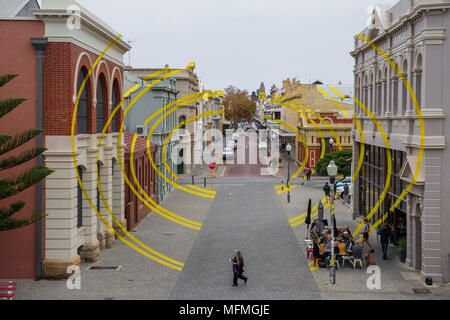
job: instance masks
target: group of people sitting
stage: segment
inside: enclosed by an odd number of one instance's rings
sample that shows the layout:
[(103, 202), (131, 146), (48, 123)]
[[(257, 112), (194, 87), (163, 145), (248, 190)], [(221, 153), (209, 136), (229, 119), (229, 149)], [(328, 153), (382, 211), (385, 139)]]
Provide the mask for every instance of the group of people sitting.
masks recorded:
[[(340, 260), (342, 256), (348, 256), (350, 261), (357, 259), (361, 259), (363, 247), (359, 243), (358, 241), (354, 241), (352, 234), (348, 226), (345, 226), (344, 230), (338, 231), (338, 235), (336, 236), (334, 250), (335, 259)], [(316, 230), (319, 221), (316, 218), (311, 227), (311, 238), (313, 241), (313, 257), (316, 258), (321, 262), (325, 262), (328, 267), (331, 261), (332, 237), (327, 227), (324, 228), (323, 232), (319, 235)]]

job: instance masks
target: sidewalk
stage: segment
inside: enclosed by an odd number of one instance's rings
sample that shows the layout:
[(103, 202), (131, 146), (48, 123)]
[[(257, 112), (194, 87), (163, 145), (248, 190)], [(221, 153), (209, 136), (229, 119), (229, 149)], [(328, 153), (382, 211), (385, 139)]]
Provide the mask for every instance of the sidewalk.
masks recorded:
[[(408, 263), (401, 263), (399, 260), (397, 247), (390, 245), (388, 251), (388, 259), (383, 261), (381, 246), (377, 241), (376, 231), (370, 234), (369, 240), (375, 251), (371, 256), (380, 268), (381, 272), (381, 289), (375, 289), (371, 290), (367, 288), (367, 280), (371, 275), (366, 272), (365, 261), (362, 271), (359, 267), (355, 270), (348, 263), (338, 271), (336, 267), (336, 285), (330, 285), (330, 269), (324, 268), (311, 268), (311, 275), (315, 280), (320, 290), (322, 299), (385, 299), (389, 300), (410, 299), (450, 299), (450, 287), (446, 285), (440, 285), (426, 286), (415, 269), (408, 267)], [(323, 196), (322, 184), (313, 184), (309, 183), (291, 190), (291, 204), (287, 203), (285, 194), (278, 195), (283, 206), (288, 219), (295, 217), (307, 210), (308, 199), (312, 197), (312, 203), (314, 207)], [(357, 228), (359, 221), (353, 221), (351, 209), (340, 200), (335, 200), (336, 223), (339, 228), (348, 225), (352, 231)], [(306, 250), (303, 244), (307, 236), (307, 227), (304, 223), (292, 228), (299, 242), (302, 253), (306, 256)], [(413, 289), (429, 289), (430, 293), (426, 294), (420, 294), (414, 293)], [(324, 218), (329, 220), (330, 210), (328, 207), (324, 212)], [(369, 249), (365, 244), (363, 254), (368, 253)], [(312, 264), (311, 254), (308, 262)]]
[[(132, 249), (120, 240), (116, 238), (113, 248), (102, 250), (99, 261), (92, 263), (83, 262), (81, 266), (81, 290), (68, 290), (65, 280), (43, 280), (38, 281), (23, 279), (15, 280), (17, 284), (17, 293), (14, 299), (19, 300), (27, 299), (38, 300), (56, 299), (61, 300), (75, 300), (98, 299), (102, 300), (121, 299), (168, 299), (179, 276), (180, 272), (148, 258)], [(184, 227), (166, 219), (152, 212), (130, 233), (151, 248), (180, 262), (185, 262), (196, 239), (199, 231)], [(176, 190), (160, 205), (167, 209), (186, 218), (201, 222), (205, 219), (213, 200), (193, 196), (183, 191)], [(91, 266), (121, 266), (120, 270), (87, 270)]]

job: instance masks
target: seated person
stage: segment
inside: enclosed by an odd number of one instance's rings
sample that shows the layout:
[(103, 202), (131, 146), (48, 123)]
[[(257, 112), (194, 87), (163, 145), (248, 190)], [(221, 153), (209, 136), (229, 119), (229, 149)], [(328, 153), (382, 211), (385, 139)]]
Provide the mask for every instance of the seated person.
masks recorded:
[(324, 231), (321, 236), (320, 239), (321, 243), (326, 243), (327, 237), (327, 235), (325, 231)]
[(347, 231), (344, 231), (342, 237), (345, 243), (348, 239), (348, 235), (349, 235)]
[(352, 234), (348, 226), (345, 226), (344, 231), (345, 233), (346, 231), (348, 235), (351, 235)]
[(353, 241), (353, 236), (351, 235), (350, 234), (346, 242), (346, 248), (347, 252), (351, 253), (352, 251), (352, 249), (355, 244), (354, 239)]
[(314, 240), (313, 255), (314, 258), (320, 258), (318, 259), (322, 260), (326, 257), (324, 255), (320, 253), (320, 240), (318, 237), (315, 242)]
[(355, 259), (362, 259), (362, 257), (363, 247), (361, 246), (359, 241), (357, 241), (355, 245), (352, 248), (352, 258)]
[[(326, 256), (331, 255), (331, 248), (332, 242), (331, 235), (328, 234), (327, 237), (327, 239), (325, 243), (324, 251), (324, 255)], [(334, 250), (334, 254), (337, 255), (338, 255), (339, 251), (339, 247), (338, 247), (336, 242), (333, 244), (335, 245)]]
[(311, 229), (310, 227), (311, 230), (317, 227), (318, 223), (318, 219), (315, 219), (311, 225)]
[(314, 243), (318, 238), (319, 240), (319, 237), (317, 233), (315, 228), (312, 228), (310, 233), (310, 237), (313, 241)]

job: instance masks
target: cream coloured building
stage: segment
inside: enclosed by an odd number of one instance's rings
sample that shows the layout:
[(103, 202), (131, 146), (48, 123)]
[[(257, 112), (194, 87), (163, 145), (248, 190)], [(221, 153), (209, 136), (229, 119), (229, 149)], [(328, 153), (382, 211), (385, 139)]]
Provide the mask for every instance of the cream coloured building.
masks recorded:
[[(70, 265), (79, 265), (82, 260), (92, 262), (98, 260), (103, 249), (113, 247), (114, 235), (111, 228), (117, 228), (112, 218), (126, 226), (124, 215), (124, 181), (118, 162), (117, 150), (123, 158), (123, 145), (118, 147), (118, 131), (123, 117), (121, 108), (113, 118), (99, 147), (100, 133), (112, 111), (119, 103), (123, 95), (123, 56), (131, 47), (120, 38), (104, 55), (86, 82), (78, 103), (73, 150), (71, 139), (72, 116), (81, 85), (98, 56), (119, 34), (93, 14), (73, 0), (43, 0), (41, 8), (33, 11), (34, 17), (43, 21), (45, 25), (45, 33), (41, 41), (47, 42), (43, 62), (43, 89), (45, 145), (48, 149), (44, 155), (44, 164), (56, 171), (46, 178), (44, 196), (46, 217), (44, 234), (45, 238), (44, 246), (45, 252), (42, 263), (42, 276), (48, 278), (65, 278), (69, 276), (66, 269)], [(77, 179), (77, 172), (81, 178), (84, 188), (92, 203), (87, 200)], [(97, 184), (98, 173), (104, 201), (100, 199)], [(104, 221), (96, 215), (95, 208)], [(75, 154), (77, 166), (72, 158)]]

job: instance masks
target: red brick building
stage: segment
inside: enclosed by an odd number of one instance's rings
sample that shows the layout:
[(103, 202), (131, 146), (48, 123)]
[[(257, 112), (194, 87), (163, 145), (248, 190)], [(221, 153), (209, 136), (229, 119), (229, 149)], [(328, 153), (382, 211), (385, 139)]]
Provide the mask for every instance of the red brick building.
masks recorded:
[[(142, 187), (146, 194), (150, 196), (153, 201), (157, 202), (156, 191), (156, 172), (152, 166), (151, 166), (147, 150), (147, 140), (141, 137), (137, 137), (136, 143), (133, 152), (134, 169), (140, 186)], [(129, 231), (135, 228), (140, 221), (151, 211), (136, 195), (127, 183), (125, 186), (125, 215), (127, 223), (127, 228)], [(135, 183), (130, 170), (130, 163), (131, 149), (134, 133), (127, 131), (124, 132), (125, 156), (125, 171), (131, 182), (133, 182), (133, 186), (135, 190), (139, 190)], [(150, 150), (152, 159), (156, 159), (157, 144), (150, 143)], [(144, 199), (146, 198), (142, 195)]]
[[(124, 214), (124, 182), (117, 160), (117, 149), (123, 156), (123, 147), (117, 146), (118, 132), (123, 116), (121, 107), (109, 125), (99, 148), (100, 132), (123, 95), (123, 55), (131, 48), (122, 40), (117, 41), (102, 58), (95, 68), (91, 68), (99, 55), (119, 34), (90, 12), (72, 0), (43, 0), (41, 9), (35, 1), (13, 1), (6, 7), (0, 9), (0, 28), (9, 31), (1, 33), (0, 40), (8, 46), (8, 50), (0, 50), (1, 73), (16, 73), (21, 75), (1, 90), (1, 97), (24, 97), (29, 99), (2, 120), (1, 132), (11, 134), (33, 128), (44, 128), (43, 145), (48, 149), (44, 155), (44, 165), (56, 171), (46, 178), (41, 189), (34, 186), (12, 198), (27, 199), (27, 205), (17, 217), (31, 216), (39, 199), (47, 216), (40, 227), (36, 225), (0, 233), (0, 278), (32, 278), (36, 277), (61, 278), (67, 277), (67, 266), (77, 264), (82, 260), (95, 261), (99, 258), (100, 251), (113, 245), (113, 233), (97, 216), (96, 209), (111, 226), (117, 227), (113, 220), (126, 224)], [(75, 118), (74, 149), (78, 167), (73, 160), (71, 129), (77, 95), (90, 68), (92, 72), (81, 94)], [(86, 199), (78, 182), (77, 173), (81, 178), (84, 188), (95, 207)], [(100, 178), (100, 185), (104, 200), (100, 198), (100, 193), (97, 184), (97, 173)], [(34, 140), (23, 147), (28, 148), (39, 143)], [(36, 166), (33, 160), (25, 165)]]

